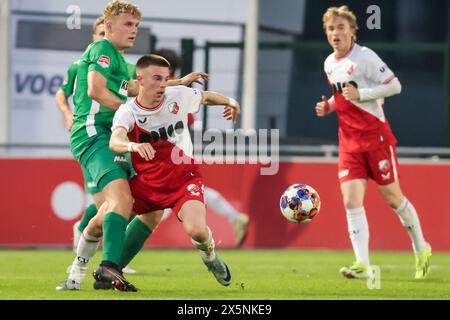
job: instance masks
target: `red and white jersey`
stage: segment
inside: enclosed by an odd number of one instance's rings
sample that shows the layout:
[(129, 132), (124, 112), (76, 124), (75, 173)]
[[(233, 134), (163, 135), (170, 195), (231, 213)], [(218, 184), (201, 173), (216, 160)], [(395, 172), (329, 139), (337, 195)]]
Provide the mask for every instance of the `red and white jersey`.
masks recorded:
[(333, 91), (336, 110), (339, 121), (339, 144), (340, 150), (347, 152), (362, 152), (374, 149), (385, 143), (393, 145), (396, 144), (396, 140), (392, 132), (383, 110), (384, 103), (384, 99), (380, 99), (364, 101), (348, 101), (343, 97), (342, 92), (345, 83), (349, 82), (359, 89), (366, 88), (371, 88), (388, 83), (396, 77), (389, 68), (378, 56), (375, 52), (368, 48), (355, 44), (345, 57), (336, 60), (334, 52), (328, 56), (324, 64), (324, 70), (326, 74)]
[(121, 127), (127, 130), (129, 141), (140, 143), (149, 142), (156, 151), (154, 159), (147, 161), (135, 152), (131, 152), (132, 164), (138, 174), (143, 174), (150, 179), (152, 184), (166, 184), (168, 180), (176, 181), (191, 172), (198, 171), (198, 166), (193, 163), (193, 147), (188, 127), (188, 113), (198, 113), (202, 98), (202, 91), (181, 86), (166, 87), (164, 98), (159, 106), (152, 108), (142, 106), (136, 98), (130, 100), (125, 104), (121, 105), (115, 114), (112, 128)]

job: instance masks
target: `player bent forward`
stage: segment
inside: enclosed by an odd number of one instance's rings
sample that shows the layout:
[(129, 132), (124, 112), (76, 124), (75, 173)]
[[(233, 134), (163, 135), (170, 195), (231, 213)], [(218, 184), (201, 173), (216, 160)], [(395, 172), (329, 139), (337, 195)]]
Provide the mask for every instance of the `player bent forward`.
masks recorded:
[(204, 187), (198, 166), (193, 159), (193, 148), (187, 124), (188, 114), (198, 112), (200, 104), (213, 105), (225, 105), (224, 117), (234, 122), (240, 111), (240, 105), (234, 100), (214, 92), (207, 91), (203, 92), (190, 88), (179, 86), (166, 88), (169, 77), (169, 62), (159, 55), (145, 55), (139, 59), (136, 66), (138, 75), (139, 93), (137, 97), (121, 106), (114, 117), (110, 147), (116, 153), (131, 152), (132, 162), (137, 174), (129, 183), (135, 201), (133, 209), (138, 215), (129, 225), (124, 243), (123, 255), (120, 262), (122, 266), (126, 266), (142, 247), (146, 239), (159, 223), (165, 208), (171, 208), (183, 225), (185, 231), (192, 239), (193, 244), (200, 252), (203, 262), (214, 275), (220, 284), (227, 286), (231, 283), (231, 274), (227, 266), (216, 254), (214, 250), (215, 246), (211, 231), (206, 223), (206, 210), (204, 202)]

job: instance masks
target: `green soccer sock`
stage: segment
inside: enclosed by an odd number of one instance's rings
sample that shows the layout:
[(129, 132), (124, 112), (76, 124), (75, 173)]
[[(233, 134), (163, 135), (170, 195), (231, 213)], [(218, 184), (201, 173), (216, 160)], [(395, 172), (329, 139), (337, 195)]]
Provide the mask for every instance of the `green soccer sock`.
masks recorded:
[(91, 205), (87, 207), (83, 216), (78, 227), (78, 230), (82, 233), (88, 224), (91, 219), (97, 214), (97, 209), (95, 205), (96, 204), (91, 204)]
[(125, 234), (126, 229), (128, 222), (124, 217), (114, 212), (110, 212), (105, 215), (103, 223), (103, 261), (108, 261), (118, 265), (123, 249)]
[(125, 237), (122, 254), (118, 265), (122, 268), (129, 264), (132, 259), (136, 256), (143, 246), (145, 242), (151, 234), (152, 230), (139, 219), (136, 216), (128, 225), (125, 233)]

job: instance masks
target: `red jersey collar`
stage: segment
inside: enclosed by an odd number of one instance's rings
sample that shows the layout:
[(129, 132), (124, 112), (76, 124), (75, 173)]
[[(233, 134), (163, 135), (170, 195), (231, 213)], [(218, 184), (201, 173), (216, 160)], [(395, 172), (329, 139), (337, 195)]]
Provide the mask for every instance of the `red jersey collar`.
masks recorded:
[(346, 54), (345, 52), (345, 55), (339, 58), (336, 57), (336, 52), (334, 55), (335, 61), (340, 61), (345, 58), (348, 57), (353, 50), (356, 44), (354, 41), (351, 47), (347, 52)]
[(165, 100), (166, 99), (166, 95), (164, 95), (163, 99), (161, 101), (157, 106), (153, 107), (147, 107), (140, 104), (136, 96), (135, 101), (135, 102), (138, 107), (144, 110), (153, 111), (154, 111), (160, 108)]

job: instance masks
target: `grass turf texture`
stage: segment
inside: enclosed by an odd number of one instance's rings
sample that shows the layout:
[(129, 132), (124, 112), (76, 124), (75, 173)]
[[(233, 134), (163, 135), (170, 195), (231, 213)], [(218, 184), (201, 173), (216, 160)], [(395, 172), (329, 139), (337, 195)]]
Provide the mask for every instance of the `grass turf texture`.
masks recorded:
[(349, 251), (250, 250), (219, 250), (218, 254), (230, 267), (234, 279), (229, 287), (222, 287), (208, 271), (201, 261), (198, 253), (194, 250), (143, 250), (130, 265), (140, 272), (135, 275), (126, 275), (127, 279), (141, 290), (137, 293), (97, 290), (93, 289), (92, 270), (100, 263), (101, 255), (99, 251), (90, 263), (88, 274), (82, 285), (82, 290), (74, 292), (59, 292), (55, 290), (56, 285), (67, 277), (65, 270), (73, 259), (73, 253), (68, 250), (0, 250), (0, 299), (71, 300), (149, 299), (162, 300), (182, 300), (199, 299), (203, 300), (254, 299), (296, 300), (317, 299), (450, 299), (450, 255), (443, 253), (433, 253), (431, 260), (431, 272), (426, 280), (414, 280), (414, 258), (412, 253), (373, 252), (371, 256), (372, 263), (381, 267), (381, 289), (368, 289), (365, 280), (351, 280), (343, 278), (338, 272), (339, 268), (352, 262), (353, 254)]

